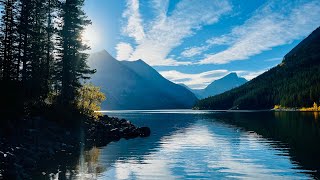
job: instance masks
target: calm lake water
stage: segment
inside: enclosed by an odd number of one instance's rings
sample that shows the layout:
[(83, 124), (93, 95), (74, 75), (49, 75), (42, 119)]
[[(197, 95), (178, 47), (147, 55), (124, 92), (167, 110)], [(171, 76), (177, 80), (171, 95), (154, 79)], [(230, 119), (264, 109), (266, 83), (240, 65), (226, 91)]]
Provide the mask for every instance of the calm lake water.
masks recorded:
[(121, 111), (105, 112), (110, 116), (114, 116), (127, 119), (139, 126), (149, 126), (152, 132), (150, 137), (114, 142), (105, 147), (95, 148), (84, 153), (78, 167), (73, 172), (77, 172), (76, 179), (154, 179), (236, 179), (241, 178), (252, 179), (316, 179), (320, 177), (320, 136), (319, 113), (285, 112), (219, 112), (183, 110), (179, 111)]

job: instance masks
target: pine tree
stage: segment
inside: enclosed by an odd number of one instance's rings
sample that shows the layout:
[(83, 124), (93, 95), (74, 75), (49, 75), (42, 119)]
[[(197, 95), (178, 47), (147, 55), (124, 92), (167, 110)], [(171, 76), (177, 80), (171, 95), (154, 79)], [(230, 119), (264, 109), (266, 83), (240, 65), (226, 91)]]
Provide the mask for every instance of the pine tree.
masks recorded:
[[(33, 22), (32, 13), (34, 8), (34, 4), (32, 0), (20, 0), (19, 4), (19, 8), (18, 29), (18, 35), (19, 33), (18, 42), (18, 60), (22, 65), (21, 64), (22, 69), (20, 73), (22, 78), (22, 80), (25, 90), (26, 91), (28, 90), (30, 86), (27, 82), (30, 81), (31, 77), (32, 68), (31, 65), (32, 58), (31, 53), (31, 44), (32, 36)], [(26, 92), (26, 96), (27, 95), (29, 94)]]
[[(88, 56), (85, 52), (89, 47), (82, 43), (81, 35), (86, 25), (91, 23), (87, 18), (82, 8), (84, 4), (84, 0), (0, 0), (1, 17), (0, 22), (0, 81), (2, 87), (8, 87), (6, 93), (1, 93), (1, 99), (6, 99), (6, 102), (0, 102), (0, 106), (7, 106), (7, 102), (14, 102), (11, 107), (30, 107), (36, 105), (40, 107), (46, 102), (45, 100), (49, 95), (51, 99), (53, 94), (57, 94), (60, 98), (60, 103), (67, 105), (75, 105), (75, 97), (83, 79), (87, 79), (89, 74), (94, 73), (87, 65), (86, 60)], [(5, 98), (6, 94), (11, 95)]]
[(1, 31), (1, 36), (0, 34), (1, 42), (0, 52), (1, 58), (1, 73), (0, 77), (2, 77), (2, 79), (6, 81), (10, 81), (16, 79), (17, 77), (16, 69), (15, 69), (17, 62), (15, 57), (15, 53), (16, 47), (15, 49), (16, 31), (16, 23), (15, 19), (16, 15), (16, 0), (3, 0), (5, 1), (0, 1), (0, 6), (2, 6), (3, 7), (2, 12), (1, 25), (0, 23)]
[(54, 20), (56, 17), (55, 13), (57, 12), (59, 5), (59, 1), (57, 0), (46, 0), (45, 4), (46, 10), (47, 22), (46, 29), (46, 33), (45, 52), (46, 56), (45, 63), (45, 68), (44, 70), (45, 72), (46, 86), (45, 92), (48, 94), (52, 89), (51, 85), (52, 87), (54, 76), (54, 72), (53, 67), (55, 58), (54, 57), (54, 46), (53, 37), (56, 32), (56, 30), (54, 26)]
[(82, 8), (84, 4), (84, 0), (67, 0), (62, 3), (62, 10), (60, 15), (62, 22), (62, 28), (59, 34), (59, 57), (57, 67), (60, 71), (58, 78), (61, 83), (61, 103), (65, 105), (69, 105), (74, 102), (77, 88), (81, 87), (81, 79), (88, 79), (87, 75), (93, 73), (93, 71), (89, 69), (86, 63), (86, 60), (88, 56), (84, 51), (90, 48), (83, 44), (81, 38), (81, 34), (84, 30), (85, 26), (91, 23), (87, 18)]

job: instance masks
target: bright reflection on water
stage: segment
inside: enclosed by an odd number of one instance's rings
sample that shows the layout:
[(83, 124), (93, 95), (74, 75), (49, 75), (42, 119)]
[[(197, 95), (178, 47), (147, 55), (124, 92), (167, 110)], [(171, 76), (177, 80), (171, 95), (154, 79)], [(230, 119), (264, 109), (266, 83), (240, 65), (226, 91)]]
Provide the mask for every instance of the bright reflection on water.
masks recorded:
[(114, 142), (105, 147), (95, 148), (85, 154), (86, 169), (87, 174), (76, 178), (80, 179), (92, 178), (101, 179), (227, 179), (249, 178), (260, 179), (307, 179), (319, 177), (320, 159), (318, 114), (316, 117), (313, 113), (250, 112), (237, 113), (233, 112), (186, 111), (143, 111), (107, 112), (108, 115), (128, 119), (140, 126), (149, 126), (152, 131), (151, 137)]

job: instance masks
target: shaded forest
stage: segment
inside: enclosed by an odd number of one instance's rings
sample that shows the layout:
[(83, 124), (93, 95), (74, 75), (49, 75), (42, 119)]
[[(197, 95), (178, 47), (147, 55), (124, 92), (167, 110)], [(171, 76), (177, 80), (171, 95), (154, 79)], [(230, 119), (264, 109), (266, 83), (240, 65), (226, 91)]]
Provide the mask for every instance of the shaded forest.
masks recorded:
[(0, 112), (25, 114), (42, 112), (43, 108), (63, 106), (63, 110), (75, 107), (75, 101), (77, 94), (77, 90), (81, 87), (81, 83), (84, 79), (88, 79), (90, 74), (94, 73), (87, 65), (86, 60), (89, 55), (84, 52), (90, 48), (82, 42), (81, 35), (86, 25), (91, 23), (82, 9), (85, 0), (0, 0), (1, 17), (0, 24), (0, 85), (1, 89), (0, 98)]
[(274, 105), (280, 105), (284, 107), (310, 107), (314, 102), (319, 103), (320, 99), (320, 28), (317, 28), (316, 30), (300, 43), (285, 56), (282, 63), (259, 76), (247, 83), (239, 87), (216, 96), (210, 97), (199, 101), (194, 107), (198, 109), (237, 109), (270, 109), (274, 107)]

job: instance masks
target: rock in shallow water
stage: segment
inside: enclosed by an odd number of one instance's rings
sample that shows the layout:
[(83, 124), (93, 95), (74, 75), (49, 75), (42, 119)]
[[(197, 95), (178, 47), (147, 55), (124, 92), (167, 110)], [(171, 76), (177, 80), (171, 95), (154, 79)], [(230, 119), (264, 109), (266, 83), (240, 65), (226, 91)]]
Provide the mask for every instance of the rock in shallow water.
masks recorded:
[(149, 137), (151, 133), (151, 131), (149, 127), (139, 127), (141, 128), (137, 128), (137, 130), (139, 134), (140, 137)]

